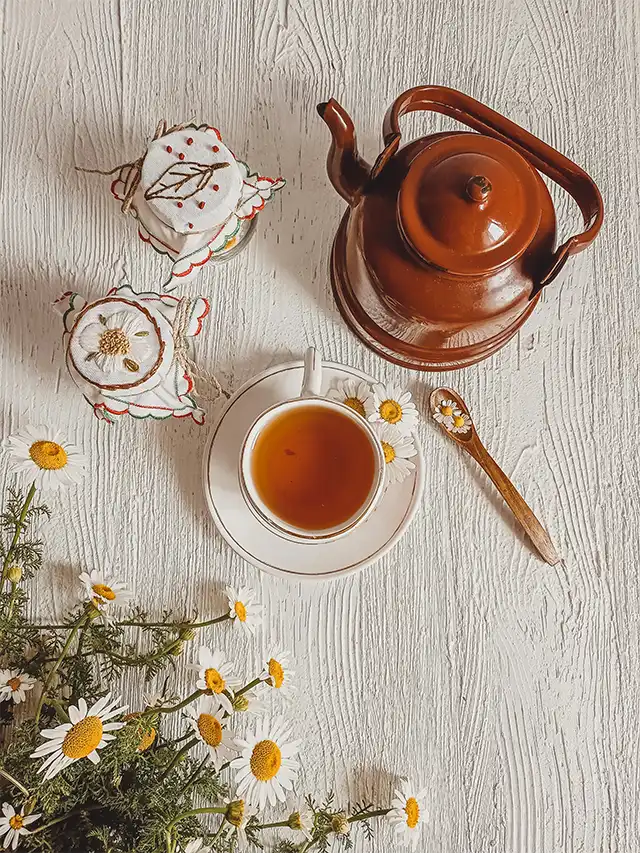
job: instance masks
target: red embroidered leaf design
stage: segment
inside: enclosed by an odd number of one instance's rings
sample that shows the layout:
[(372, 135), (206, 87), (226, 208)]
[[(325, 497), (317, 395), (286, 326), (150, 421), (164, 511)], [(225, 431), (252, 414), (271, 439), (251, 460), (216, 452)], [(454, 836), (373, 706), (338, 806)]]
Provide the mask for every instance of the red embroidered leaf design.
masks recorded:
[(156, 198), (161, 198), (175, 200), (183, 200), (191, 197), (206, 187), (217, 170), (228, 167), (230, 164), (226, 162), (221, 162), (209, 164), (184, 161), (171, 165), (145, 193), (145, 198), (149, 200)]

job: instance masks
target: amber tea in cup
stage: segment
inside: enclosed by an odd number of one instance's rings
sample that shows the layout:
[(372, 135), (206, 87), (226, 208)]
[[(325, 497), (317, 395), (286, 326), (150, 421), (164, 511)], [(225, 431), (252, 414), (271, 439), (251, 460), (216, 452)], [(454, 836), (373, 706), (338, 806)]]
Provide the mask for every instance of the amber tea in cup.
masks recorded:
[(253, 485), (262, 503), (275, 515), (287, 524), (305, 531), (320, 531), (339, 527), (355, 516), (370, 496), (377, 474), (377, 461), (374, 447), (365, 429), (347, 414), (343, 414), (338, 407), (311, 403), (286, 409), (263, 427), (253, 447), (251, 466)]

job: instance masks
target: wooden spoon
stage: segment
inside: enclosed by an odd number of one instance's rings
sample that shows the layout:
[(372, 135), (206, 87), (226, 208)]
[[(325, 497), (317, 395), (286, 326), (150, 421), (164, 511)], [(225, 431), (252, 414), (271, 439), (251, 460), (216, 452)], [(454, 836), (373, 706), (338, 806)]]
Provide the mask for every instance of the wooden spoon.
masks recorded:
[[(523, 498), (480, 441), (466, 405), (460, 396), (449, 388), (441, 387), (431, 393), (430, 402), (432, 414), (440, 412), (443, 419), (439, 424), (444, 433), (459, 445), (477, 461), (491, 479), (544, 560), (552, 566), (561, 561), (548, 534)], [(440, 407), (443, 401), (452, 401), (459, 415), (455, 416), (451, 406), (442, 411)]]

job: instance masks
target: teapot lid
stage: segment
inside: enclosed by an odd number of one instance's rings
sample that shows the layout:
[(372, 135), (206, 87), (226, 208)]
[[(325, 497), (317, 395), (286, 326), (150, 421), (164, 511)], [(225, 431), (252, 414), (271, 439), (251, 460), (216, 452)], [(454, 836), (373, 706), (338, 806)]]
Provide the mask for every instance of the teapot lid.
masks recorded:
[(530, 243), (538, 229), (541, 216), (541, 207), (537, 175), (523, 157), (512, 148), (496, 139), (475, 133), (460, 133), (440, 138), (429, 146), (414, 159), (402, 184), (398, 198), (398, 220), (406, 238), (416, 252), (428, 262), (452, 274), (467, 275), (489, 273), (506, 265), (520, 255)]

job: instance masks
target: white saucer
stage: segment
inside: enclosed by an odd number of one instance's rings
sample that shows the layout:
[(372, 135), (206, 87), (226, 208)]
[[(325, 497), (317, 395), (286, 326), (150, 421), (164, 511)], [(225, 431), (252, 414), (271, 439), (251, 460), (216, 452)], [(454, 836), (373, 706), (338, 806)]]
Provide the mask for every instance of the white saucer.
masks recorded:
[[(296, 579), (325, 579), (348, 574), (371, 564), (389, 551), (407, 529), (419, 505), (424, 486), (424, 460), (421, 448), (416, 439), (417, 456), (412, 459), (416, 466), (414, 473), (400, 484), (389, 484), (378, 506), (370, 518), (345, 538), (326, 543), (313, 544), (289, 542), (263, 527), (246, 506), (239, 487), (238, 462), (242, 442), (249, 428), (260, 413), (275, 403), (297, 397), (300, 392), (304, 364), (300, 361), (284, 364), (270, 369), (254, 377), (239, 389), (229, 401), (211, 435), (204, 457), (204, 489), (208, 506), (219, 531), (233, 549), (248, 562), (269, 573)], [(338, 378), (357, 378), (373, 384), (376, 380), (355, 368), (324, 362), (322, 394), (325, 394)]]

